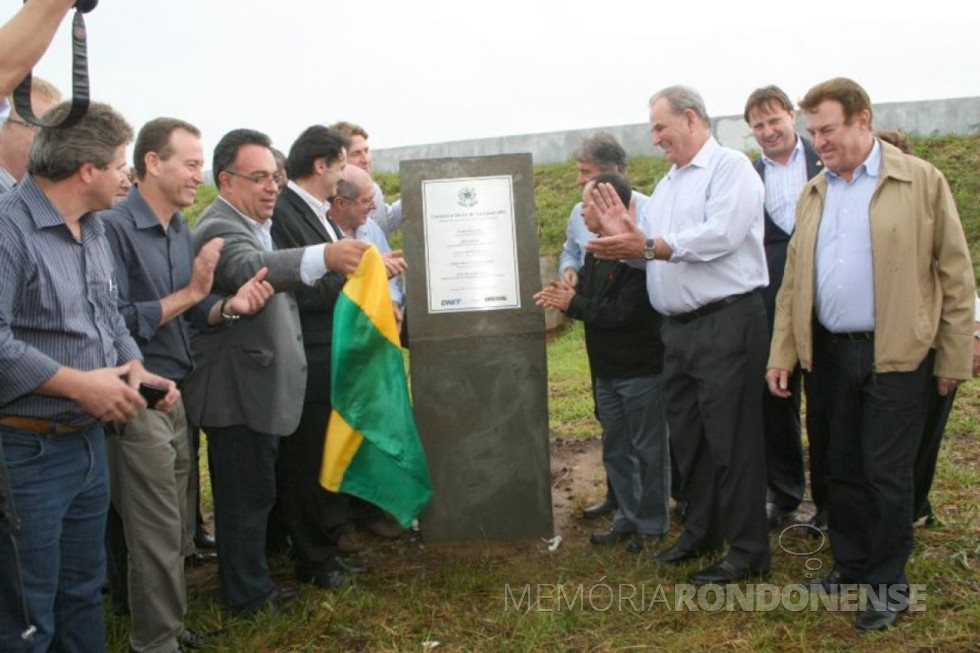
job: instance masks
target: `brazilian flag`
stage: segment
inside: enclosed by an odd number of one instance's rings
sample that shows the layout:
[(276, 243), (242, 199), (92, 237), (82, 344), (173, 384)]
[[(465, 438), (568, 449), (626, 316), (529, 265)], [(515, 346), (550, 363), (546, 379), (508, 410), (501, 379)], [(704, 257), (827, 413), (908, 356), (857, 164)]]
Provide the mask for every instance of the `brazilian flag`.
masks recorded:
[(320, 481), (326, 489), (359, 497), (389, 511), (406, 529), (432, 497), (429, 471), (410, 403), (403, 358), (390, 297), (387, 275), (380, 253), (373, 245), (364, 254), (359, 266), (346, 283), (335, 306), (332, 345), (331, 386), (332, 412), (328, 423)]

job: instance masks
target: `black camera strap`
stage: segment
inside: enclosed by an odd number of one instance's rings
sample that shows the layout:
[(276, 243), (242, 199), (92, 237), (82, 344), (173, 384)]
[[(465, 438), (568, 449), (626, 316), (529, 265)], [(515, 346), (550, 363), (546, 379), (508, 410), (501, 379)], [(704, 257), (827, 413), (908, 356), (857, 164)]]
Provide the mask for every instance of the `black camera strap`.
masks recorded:
[(30, 71), (22, 82), (18, 85), (13, 94), (14, 104), (17, 112), (24, 121), (40, 127), (67, 128), (78, 122), (86, 114), (89, 104), (89, 85), (86, 29), (82, 10), (77, 10), (72, 21), (72, 104), (69, 113), (59, 123), (48, 123), (34, 115), (31, 104), (32, 75)]

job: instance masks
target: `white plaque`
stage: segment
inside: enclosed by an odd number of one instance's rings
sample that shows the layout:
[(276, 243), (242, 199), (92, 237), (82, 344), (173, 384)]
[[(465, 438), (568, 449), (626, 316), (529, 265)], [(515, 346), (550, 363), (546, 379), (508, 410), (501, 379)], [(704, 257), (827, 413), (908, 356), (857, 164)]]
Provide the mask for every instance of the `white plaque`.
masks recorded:
[(423, 219), (429, 304), (429, 313), (477, 311), (520, 308), (520, 299), (512, 176), (506, 175), (486, 177), (422, 181)]

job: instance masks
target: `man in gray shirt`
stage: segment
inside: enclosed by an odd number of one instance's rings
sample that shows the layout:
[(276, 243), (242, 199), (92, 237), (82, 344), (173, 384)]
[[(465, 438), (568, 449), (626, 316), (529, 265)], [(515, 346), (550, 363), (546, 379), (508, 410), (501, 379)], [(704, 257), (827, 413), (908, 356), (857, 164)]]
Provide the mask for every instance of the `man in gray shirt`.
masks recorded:
[[(125, 421), (146, 405), (137, 389), (142, 381), (167, 388), (158, 406), (167, 411), (175, 405), (179, 395), (174, 382), (145, 371), (140, 352), (117, 309), (111, 257), (102, 222), (93, 212), (110, 207), (129, 185), (124, 148), (133, 136), (130, 126), (109, 106), (94, 103), (82, 120), (70, 128), (38, 130), (28, 163), (28, 174), (19, 186), (0, 199), (0, 437), (8, 466), (13, 508), (17, 513), (9, 520), (12, 537), (0, 537), (0, 651), (48, 650), (101, 651), (106, 643), (100, 591), (106, 562), (103, 541), (109, 494), (103, 421)], [(66, 115), (70, 105), (64, 102), (48, 114), (57, 121)]]

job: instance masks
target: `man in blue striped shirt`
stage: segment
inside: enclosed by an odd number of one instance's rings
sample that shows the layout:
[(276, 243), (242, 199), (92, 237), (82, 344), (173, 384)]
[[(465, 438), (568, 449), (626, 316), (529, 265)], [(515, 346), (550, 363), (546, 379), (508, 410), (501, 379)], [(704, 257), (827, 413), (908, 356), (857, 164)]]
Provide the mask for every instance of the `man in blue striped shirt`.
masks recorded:
[[(116, 306), (117, 289), (103, 223), (93, 212), (110, 207), (129, 186), (125, 150), (133, 131), (123, 118), (107, 105), (93, 104), (84, 118), (70, 129), (38, 129), (29, 157), (28, 174), (19, 186), (0, 198), (0, 436), (8, 466), (12, 503), (17, 515), (10, 519), (11, 538), (0, 538), (0, 651), (103, 651), (106, 645), (100, 592), (105, 562), (103, 542), (109, 493), (103, 421), (125, 421), (146, 405), (137, 389), (141, 381), (167, 387), (159, 407), (171, 408), (179, 398), (174, 382), (149, 374)], [(67, 114), (70, 104), (62, 103), (46, 114), (56, 122)]]

